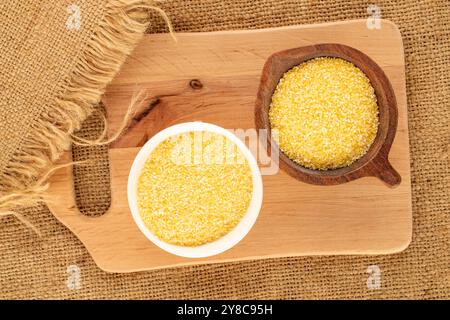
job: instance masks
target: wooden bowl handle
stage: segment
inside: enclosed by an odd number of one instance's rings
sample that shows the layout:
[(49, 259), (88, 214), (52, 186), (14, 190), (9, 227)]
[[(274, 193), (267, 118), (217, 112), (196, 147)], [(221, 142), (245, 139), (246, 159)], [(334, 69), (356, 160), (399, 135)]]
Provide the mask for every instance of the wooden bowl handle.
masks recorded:
[(378, 162), (377, 160), (372, 161), (370, 164), (372, 168), (372, 175), (378, 178), (390, 187), (394, 187), (398, 186), (401, 182), (401, 176), (392, 166), (387, 158), (378, 158)]

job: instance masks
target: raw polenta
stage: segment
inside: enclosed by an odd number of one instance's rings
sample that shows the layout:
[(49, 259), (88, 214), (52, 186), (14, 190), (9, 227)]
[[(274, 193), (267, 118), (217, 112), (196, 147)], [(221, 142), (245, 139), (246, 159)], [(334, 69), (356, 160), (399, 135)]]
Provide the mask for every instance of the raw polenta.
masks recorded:
[(269, 111), (269, 119), (272, 130), (277, 130), (276, 139), (280, 148), (290, 159), (307, 168), (321, 170), (341, 168), (349, 165), (364, 155), (368, 150), (376, 137), (378, 128), (378, 108), (376, 96), (373, 88), (368, 78), (361, 70), (351, 63), (339, 58), (322, 57), (309, 60), (287, 71), (281, 79), (273, 95)]
[(237, 146), (227, 138), (219, 134), (208, 132), (189, 132), (174, 136), (160, 143), (152, 152), (146, 162), (138, 181), (137, 194), (139, 212), (146, 227), (161, 240), (171, 244), (183, 246), (198, 246), (216, 240), (229, 232), (237, 225), (248, 209), (253, 191), (252, 174), (249, 164)]

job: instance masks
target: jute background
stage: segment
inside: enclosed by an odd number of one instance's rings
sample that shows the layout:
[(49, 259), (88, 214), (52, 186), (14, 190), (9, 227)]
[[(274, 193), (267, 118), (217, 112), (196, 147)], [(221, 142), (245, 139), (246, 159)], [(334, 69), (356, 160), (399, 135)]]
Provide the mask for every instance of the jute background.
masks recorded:
[[(383, 17), (396, 22), (402, 33), (405, 51), (411, 154), (414, 224), (413, 242), (407, 250), (398, 254), (386, 256), (360, 256), (287, 258), (169, 269), (131, 274), (108, 274), (98, 269), (81, 243), (64, 227), (56, 221), (44, 206), (23, 210), (23, 214), (35, 224), (43, 234), (41, 239), (13, 217), (5, 217), (0, 219), (0, 297), (5, 298), (309, 298), (450, 298), (449, 254), (450, 126), (450, 42), (450, 3), (446, 1), (377, 1)], [(315, 23), (367, 17), (367, 6), (371, 3), (364, 1), (338, 3), (334, 1), (215, 1), (167, 1), (160, 6), (169, 14), (176, 31), (204, 31), (268, 27), (294, 24)], [(29, 64), (18, 65), (16, 60), (7, 62), (11, 69), (1, 71), (15, 75), (6, 91), (2, 88), (2, 99), (17, 97), (28, 103), (38, 89), (45, 93), (34, 104), (38, 106), (54, 95), (55, 84), (70, 73), (73, 59), (77, 56), (76, 50), (61, 58), (55, 50), (39, 52), (39, 47), (24, 53), (23, 60)], [(106, 208), (109, 195), (93, 181), (104, 174), (107, 163), (104, 148), (77, 148), (73, 153), (78, 160), (92, 155), (102, 160), (101, 164), (78, 170), (76, 176), (79, 205), (86, 214), (97, 214)], [(88, 6), (87, 2), (81, 1), (84, 6), (82, 10), (86, 27), (71, 37), (61, 35), (62, 30), (47, 30), (45, 22), (40, 32), (50, 32), (56, 46), (62, 43), (71, 48), (81, 47), (102, 11), (102, 6)], [(43, 14), (51, 9), (32, 10), (18, 6), (16, 12), (10, 10), (7, 23), (15, 25), (13, 32), (9, 30), (10, 37), (17, 33), (25, 38), (33, 21), (47, 19)], [(81, 268), (81, 287), (77, 290), (69, 290), (66, 285), (67, 267), (74, 264)], [(381, 289), (369, 290), (366, 285), (368, 265), (378, 265), (381, 270)], [(93, 117), (86, 122), (82, 135), (87, 137), (96, 135), (98, 121)], [(147, 32), (161, 32), (165, 30), (164, 22), (155, 15)], [(0, 120), (0, 132), (8, 129), (8, 123), (13, 122), (16, 115), (12, 114)], [(12, 150), (15, 142), (1, 136), (0, 150)], [(27, 67), (35, 72), (38, 62), (40, 78), (27, 79)], [(15, 45), (11, 39), (11, 43), (2, 42), (1, 53)], [(26, 16), (28, 11), (36, 14), (32, 17)], [(37, 55), (47, 63), (35, 59)], [(6, 28), (3, 17), (1, 28)]]

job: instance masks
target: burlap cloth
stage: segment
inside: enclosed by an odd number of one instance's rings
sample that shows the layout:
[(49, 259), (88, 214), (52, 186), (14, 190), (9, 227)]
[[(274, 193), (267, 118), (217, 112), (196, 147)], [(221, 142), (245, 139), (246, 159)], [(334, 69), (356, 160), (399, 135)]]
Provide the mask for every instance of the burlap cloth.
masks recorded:
[[(108, 274), (99, 269), (78, 239), (55, 219), (44, 206), (25, 209), (22, 213), (35, 224), (44, 235), (40, 238), (13, 217), (5, 217), (0, 219), (0, 298), (272, 298), (449, 298), (449, 202), (450, 78), (450, 3), (446, 1), (413, 2), (409, 1), (377, 1), (382, 17), (394, 21), (401, 29), (405, 50), (411, 157), (414, 223), (413, 243), (402, 253), (386, 256), (355, 256), (286, 258), (168, 269), (130, 274)], [(367, 1), (354, 1), (345, 4), (334, 1), (257, 1), (247, 0), (228, 2), (204, 1), (167, 1), (161, 5), (170, 17), (177, 31), (204, 31), (272, 27), (294, 24), (315, 23), (368, 17)], [(69, 52), (59, 57), (58, 46), (43, 60), (32, 59), (43, 55), (37, 42), (22, 52), (22, 65), (10, 60), (10, 69), (5, 71), (11, 73), (10, 86), (2, 88), (2, 99), (22, 99), (25, 103), (36, 96), (41, 100), (33, 101), (37, 109), (55, 94), (56, 83), (68, 75), (79, 50), (102, 13), (102, 5), (93, 5), (82, 1), (83, 23), (88, 24), (85, 29), (66, 38), (64, 46)], [(76, 170), (78, 204), (85, 214), (99, 214), (107, 208), (109, 197), (108, 189), (98, 185), (96, 179), (104, 177), (107, 167), (106, 148), (76, 147), (73, 156), (78, 159), (94, 156), (101, 160), (101, 164)], [(45, 21), (54, 17), (51, 8), (39, 10), (24, 8), (18, 3), (2, 14), (1, 27), (14, 25), (14, 37), (10, 34), (1, 47), (2, 55), (32, 32), (48, 33), (58, 44), (63, 31), (49, 28)], [(14, 152), (16, 140), (7, 140), (8, 124), (16, 121), (17, 113), (12, 112), (0, 120), (0, 153)], [(71, 291), (66, 284), (68, 265), (77, 265), (81, 268), (80, 289)], [(381, 271), (381, 289), (367, 289), (368, 265), (378, 265)], [(90, 137), (99, 132), (98, 121), (94, 117), (87, 121), (81, 136)], [(163, 20), (154, 15), (148, 32), (161, 32), (166, 29)], [(23, 136), (29, 128), (17, 128)], [(32, 71), (40, 76), (31, 77)], [(38, 29), (35, 21), (41, 21)]]

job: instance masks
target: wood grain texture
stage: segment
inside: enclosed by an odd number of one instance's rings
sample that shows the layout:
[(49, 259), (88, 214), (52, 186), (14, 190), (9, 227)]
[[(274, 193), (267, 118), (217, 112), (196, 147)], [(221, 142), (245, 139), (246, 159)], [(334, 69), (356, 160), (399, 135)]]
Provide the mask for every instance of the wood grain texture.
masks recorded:
[[(412, 224), (408, 133), (403, 48), (399, 31), (391, 22), (383, 21), (381, 30), (367, 30), (365, 20), (316, 25), (296, 26), (264, 30), (182, 34), (178, 34), (178, 43), (174, 43), (168, 35), (146, 35), (107, 90), (104, 100), (112, 130), (118, 128), (133, 93), (141, 88), (149, 89), (150, 95), (140, 111), (141, 117), (120, 141), (110, 148), (112, 192), (111, 208), (104, 216), (93, 218), (81, 215), (75, 205), (71, 168), (63, 168), (53, 176), (50, 192), (54, 198), (49, 206), (54, 215), (77, 235), (101, 269), (113, 272), (128, 272), (191, 264), (220, 262), (284, 256), (347, 254), (384, 254), (397, 252), (406, 248), (410, 242)], [(142, 143), (161, 129), (177, 123), (196, 120), (214, 123), (226, 128), (253, 128), (255, 100), (264, 63), (271, 54), (287, 49), (328, 42), (336, 42), (353, 47), (365, 53), (381, 67), (389, 79), (395, 92), (398, 106), (398, 128), (388, 159), (403, 178), (398, 188), (389, 188), (376, 177), (366, 177), (343, 184), (323, 187), (300, 182), (281, 170), (275, 175), (263, 176), (264, 190), (263, 206), (258, 219), (249, 234), (235, 247), (217, 256), (199, 259), (182, 258), (166, 253), (151, 243), (137, 228), (128, 209), (126, 187), (129, 169)]]
[(266, 139), (269, 146), (273, 144), (278, 150), (278, 145), (271, 137), (270, 131), (269, 110), (273, 94), (280, 80), (288, 70), (308, 60), (319, 57), (335, 57), (347, 60), (361, 69), (369, 79), (375, 91), (379, 108), (379, 122), (378, 131), (374, 141), (366, 154), (350, 165), (339, 169), (325, 171), (308, 169), (296, 163), (280, 151), (280, 165), (288, 173), (295, 178), (307, 183), (322, 185), (332, 185), (344, 183), (366, 176), (374, 176), (379, 178), (392, 188), (401, 183), (401, 178), (389, 162), (388, 155), (397, 129), (398, 115), (397, 104), (393, 88), (383, 70), (369, 57), (362, 52), (346, 45), (328, 43), (294, 48), (277, 52), (270, 56), (264, 66), (256, 99), (255, 114), (255, 124), (258, 129), (266, 129), (269, 133)]

